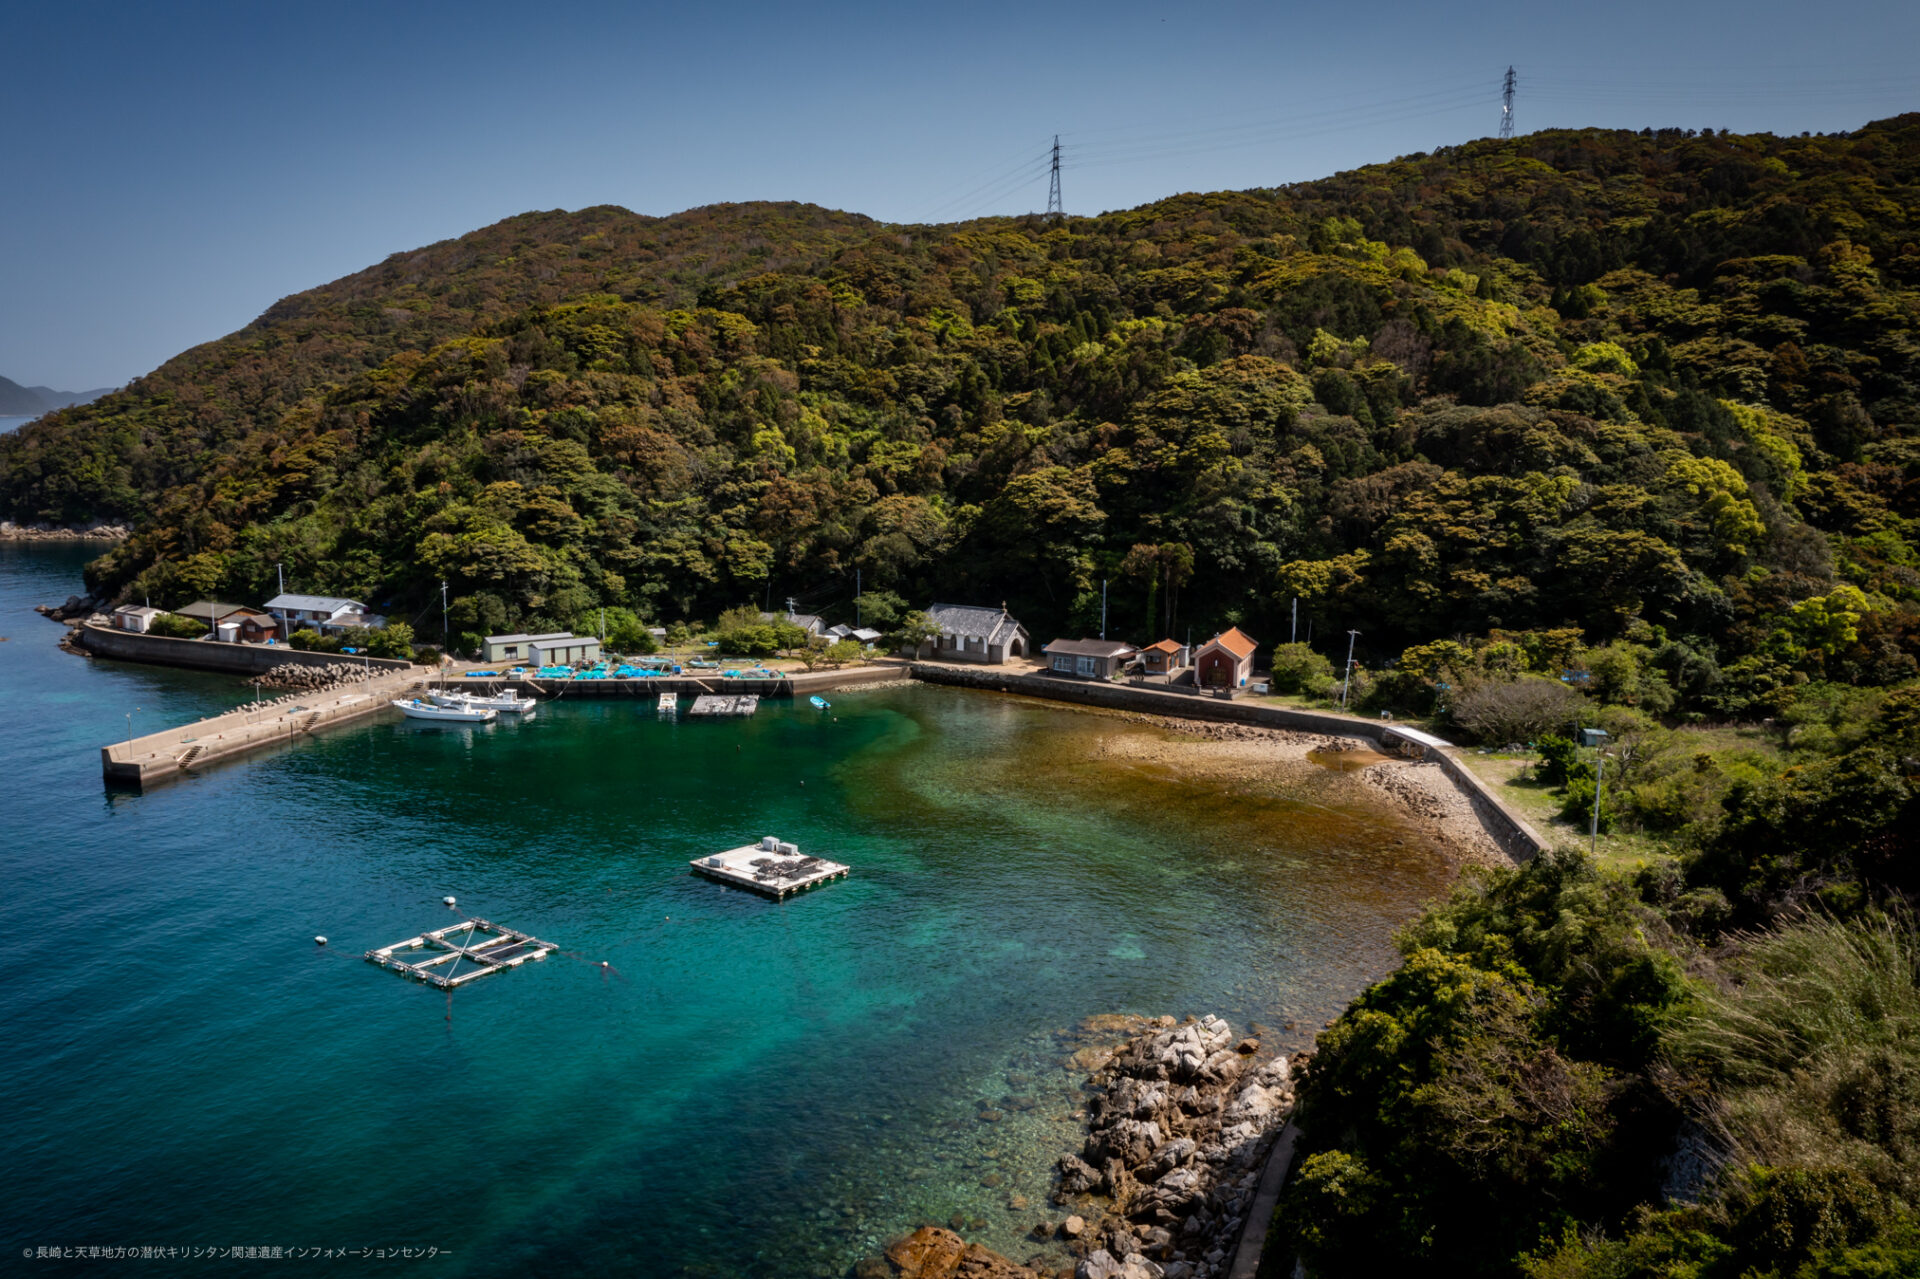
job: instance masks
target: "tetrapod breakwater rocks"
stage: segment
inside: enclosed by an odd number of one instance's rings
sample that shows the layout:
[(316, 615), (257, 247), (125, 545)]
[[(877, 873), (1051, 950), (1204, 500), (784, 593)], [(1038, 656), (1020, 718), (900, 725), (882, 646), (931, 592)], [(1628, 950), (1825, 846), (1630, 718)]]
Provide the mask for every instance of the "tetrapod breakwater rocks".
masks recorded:
[(297, 663), (284, 663), (248, 680), (250, 684), (263, 688), (287, 689), (305, 693), (314, 693), (331, 691), (367, 681), (375, 674), (364, 665), (348, 661), (325, 665), (313, 665)]

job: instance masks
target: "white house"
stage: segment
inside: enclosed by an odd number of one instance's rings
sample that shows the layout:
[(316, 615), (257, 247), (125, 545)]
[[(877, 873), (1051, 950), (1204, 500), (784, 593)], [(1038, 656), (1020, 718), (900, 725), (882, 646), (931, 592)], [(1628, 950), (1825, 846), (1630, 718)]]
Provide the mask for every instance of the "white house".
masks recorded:
[(114, 628), (137, 633), (147, 633), (153, 620), (164, 611), (155, 607), (126, 605), (116, 608), (112, 616)]
[(291, 593), (283, 593), (268, 601), (267, 608), (282, 621), (281, 633), (289, 635), (295, 630), (306, 628), (324, 633), (361, 627), (377, 629), (386, 625), (386, 617), (371, 613), (365, 604), (351, 599)]

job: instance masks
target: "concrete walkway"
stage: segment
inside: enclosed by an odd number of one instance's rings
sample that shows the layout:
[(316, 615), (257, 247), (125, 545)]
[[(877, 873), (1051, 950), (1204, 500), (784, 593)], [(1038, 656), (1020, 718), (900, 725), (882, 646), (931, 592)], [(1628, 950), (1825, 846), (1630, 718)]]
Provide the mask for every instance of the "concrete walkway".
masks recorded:
[(237, 708), (221, 715), (118, 742), (101, 748), (103, 775), (108, 782), (146, 786), (211, 762), (297, 737), (323, 725), (346, 722), (376, 712), (407, 691), (424, 684), (433, 671), (425, 667), (412, 667), (337, 690)]

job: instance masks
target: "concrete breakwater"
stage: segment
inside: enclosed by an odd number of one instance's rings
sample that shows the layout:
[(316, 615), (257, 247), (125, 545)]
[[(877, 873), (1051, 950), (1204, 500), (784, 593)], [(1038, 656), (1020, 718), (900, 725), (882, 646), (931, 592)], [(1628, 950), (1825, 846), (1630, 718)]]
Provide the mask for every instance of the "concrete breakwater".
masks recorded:
[(309, 652), (278, 645), (227, 643), (135, 633), (87, 621), (73, 628), (72, 642), (92, 655), (122, 660), (252, 676), (263, 675), (277, 667), (289, 664), (329, 667), (348, 661), (368, 669), (394, 672), (415, 670), (412, 664), (404, 660), (363, 657), (346, 657), (332, 653)]
[(215, 717), (121, 741), (101, 748), (103, 775), (108, 782), (142, 787), (179, 776), (197, 767), (292, 740), (321, 726), (351, 721), (384, 709), (391, 699), (424, 682), (430, 670), (411, 666), (317, 695), (291, 695), (245, 706)]
[(1159, 689), (973, 667), (964, 668), (934, 663), (913, 663), (912, 677), (926, 682), (1009, 693), (1086, 706), (1180, 718), (1364, 739), (1374, 742), (1385, 752), (1412, 752), (1440, 767), (1468, 799), (1488, 834), (1512, 860), (1525, 862), (1549, 846), (1532, 826), (1504, 805), (1460, 757), (1458, 749), (1394, 722)]
[[(1018, 1264), (938, 1226), (923, 1227), (888, 1247), (884, 1258), (858, 1267), (860, 1279), (923, 1279), (935, 1275), (964, 1274), (989, 1279), (1217, 1279), (1234, 1273), (1245, 1227), (1261, 1198), (1262, 1172), (1294, 1105), (1293, 1070), (1285, 1056), (1265, 1057), (1258, 1039), (1236, 1039), (1226, 1021), (1211, 1016), (1185, 1021), (1123, 1017), (1089, 1019), (1096, 1028), (1120, 1026), (1133, 1033), (1115, 1049), (1084, 1048), (1074, 1061), (1093, 1072), (1086, 1085), (1088, 1125), (1083, 1147), (1058, 1158), (1051, 1201), (1056, 1213), (1033, 1224), (1029, 1237), (1048, 1249)], [(1055, 1250), (1063, 1244), (1073, 1266), (1059, 1269)]]

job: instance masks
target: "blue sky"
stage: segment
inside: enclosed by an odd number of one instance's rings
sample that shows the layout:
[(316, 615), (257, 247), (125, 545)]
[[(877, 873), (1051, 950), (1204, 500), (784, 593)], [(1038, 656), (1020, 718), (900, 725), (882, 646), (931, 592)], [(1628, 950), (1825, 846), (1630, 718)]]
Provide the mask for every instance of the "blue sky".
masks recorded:
[(1061, 133), (1069, 213), (1127, 207), (1180, 191), (1276, 185), (1495, 132), (1501, 72), (1519, 69), (1518, 128), (1590, 125), (1837, 131), (1920, 106), (1920, 4), (1886, 2), (1563, 5), (1333, 4), (676, 4), (101, 4), (45, 0), (8, 6), (0, 31), (9, 66), (0, 86), (0, 375), (67, 390), (122, 383), (186, 348), (239, 328), (279, 298), (520, 211), (611, 203), (654, 215), (731, 199), (797, 199), (907, 222), (1044, 208), (1044, 147)]

